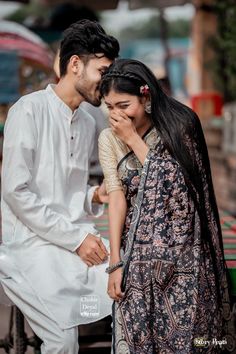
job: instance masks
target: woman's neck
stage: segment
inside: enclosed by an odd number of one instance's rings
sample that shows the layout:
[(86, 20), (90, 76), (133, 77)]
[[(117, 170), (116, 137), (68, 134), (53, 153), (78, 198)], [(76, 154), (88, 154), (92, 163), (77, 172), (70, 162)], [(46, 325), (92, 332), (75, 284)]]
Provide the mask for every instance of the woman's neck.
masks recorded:
[(145, 121), (145, 124), (141, 126), (136, 128), (138, 135), (141, 137), (146, 133), (148, 129), (152, 126), (151, 121), (147, 121), (146, 123)]

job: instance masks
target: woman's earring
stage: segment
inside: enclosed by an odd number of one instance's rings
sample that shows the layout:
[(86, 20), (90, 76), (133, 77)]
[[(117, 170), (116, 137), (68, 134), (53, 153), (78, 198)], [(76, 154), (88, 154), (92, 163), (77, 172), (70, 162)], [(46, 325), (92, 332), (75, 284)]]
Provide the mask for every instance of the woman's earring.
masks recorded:
[(148, 114), (152, 113), (151, 112), (151, 102), (150, 101), (146, 103), (145, 106), (145, 112)]

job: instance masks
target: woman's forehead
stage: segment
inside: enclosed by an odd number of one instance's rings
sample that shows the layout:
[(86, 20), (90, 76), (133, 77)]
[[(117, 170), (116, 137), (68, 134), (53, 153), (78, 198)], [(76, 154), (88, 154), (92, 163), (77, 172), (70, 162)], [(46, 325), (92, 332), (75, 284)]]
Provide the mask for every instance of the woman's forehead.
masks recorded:
[(131, 101), (137, 99), (137, 96), (126, 93), (121, 93), (114, 91), (116, 90), (111, 89), (108, 93), (108, 94), (104, 96), (106, 104), (107, 103), (112, 102), (114, 103), (126, 101)]

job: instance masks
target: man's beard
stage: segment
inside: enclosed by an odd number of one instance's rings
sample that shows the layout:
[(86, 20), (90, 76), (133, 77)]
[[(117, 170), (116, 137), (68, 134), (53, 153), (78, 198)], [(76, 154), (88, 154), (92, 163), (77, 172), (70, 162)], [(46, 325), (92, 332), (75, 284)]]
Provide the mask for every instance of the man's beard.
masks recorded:
[[(87, 89), (85, 88), (87, 87), (83, 87), (79, 85), (76, 88), (77, 92), (83, 97), (85, 101), (91, 104), (96, 107), (100, 106), (101, 104), (101, 98), (100, 94), (97, 96), (93, 96), (89, 94)], [(95, 92), (95, 93), (100, 91), (99, 90), (98, 87)]]

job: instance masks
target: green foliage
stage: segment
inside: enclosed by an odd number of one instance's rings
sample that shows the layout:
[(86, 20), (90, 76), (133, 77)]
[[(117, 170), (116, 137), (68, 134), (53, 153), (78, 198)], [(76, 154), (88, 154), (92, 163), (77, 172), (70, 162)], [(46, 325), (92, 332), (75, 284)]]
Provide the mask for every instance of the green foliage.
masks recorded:
[[(125, 38), (127, 41), (135, 39), (154, 38), (160, 38), (161, 34), (160, 33), (160, 18), (157, 14), (146, 21), (125, 28), (121, 30), (119, 37), (121, 38)], [(182, 19), (177, 20), (168, 22), (168, 37), (175, 37), (179, 38), (184, 37), (188, 37), (190, 34), (190, 21)]]
[(48, 11), (50, 11), (46, 8), (38, 3), (32, 2), (34, 3), (32, 3), (22, 6), (17, 10), (4, 18), (8, 20), (20, 23), (22, 23), (29, 17), (33, 16), (42, 18), (46, 16)]
[(177, 20), (169, 22), (169, 34), (168, 32), (169, 37), (181, 38), (188, 37), (190, 36), (191, 26), (191, 22), (188, 20), (181, 19), (177, 19)]
[(222, 0), (216, 2), (216, 10), (218, 18), (218, 35), (211, 41), (216, 55), (216, 59), (213, 63), (212, 67), (216, 83), (223, 94), (226, 102), (236, 100), (236, 4), (235, 0)]

